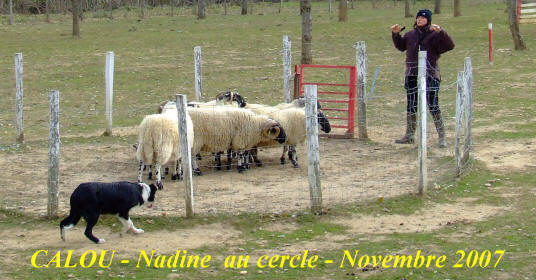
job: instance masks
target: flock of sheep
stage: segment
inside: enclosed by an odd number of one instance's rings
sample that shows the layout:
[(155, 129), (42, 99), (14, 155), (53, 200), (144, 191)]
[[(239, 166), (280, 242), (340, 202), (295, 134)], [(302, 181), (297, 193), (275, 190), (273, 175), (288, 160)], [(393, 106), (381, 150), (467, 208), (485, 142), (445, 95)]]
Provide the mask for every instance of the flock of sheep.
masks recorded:
[[(196, 102), (188, 103), (187, 123), (190, 147), (193, 155), (192, 162), (195, 174), (202, 175), (196, 160), (201, 152), (209, 152), (215, 155), (216, 169), (221, 170), (221, 154), (227, 153), (227, 169), (231, 169), (233, 155), (237, 156), (237, 168), (239, 173), (249, 168), (251, 159), (260, 167), (263, 163), (258, 159), (257, 148), (278, 145), (283, 145), (283, 152), (280, 159), (281, 164), (285, 164), (285, 154), (288, 150), (288, 157), (294, 167), (298, 167), (295, 145), (305, 142), (306, 134), (306, 127), (304, 103), (304, 99), (297, 99), (290, 103), (284, 103), (274, 106), (247, 103), (242, 96), (235, 92), (228, 91), (217, 95), (215, 100), (206, 103)], [(172, 101), (166, 101), (159, 106), (158, 114), (149, 115), (144, 118), (139, 127), (137, 150), (136, 155), (138, 162), (138, 181), (142, 182), (142, 173), (146, 165), (154, 166), (157, 186), (163, 188), (160, 168), (164, 165), (170, 165), (172, 173), (172, 180), (181, 179), (182, 175), (181, 166), (179, 162), (181, 157), (176, 103)], [(331, 129), (329, 122), (322, 112), (319, 103), (317, 117), (320, 129), (328, 134)], [(152, 179), (152, 172), (149, 170), (149, 179)]]

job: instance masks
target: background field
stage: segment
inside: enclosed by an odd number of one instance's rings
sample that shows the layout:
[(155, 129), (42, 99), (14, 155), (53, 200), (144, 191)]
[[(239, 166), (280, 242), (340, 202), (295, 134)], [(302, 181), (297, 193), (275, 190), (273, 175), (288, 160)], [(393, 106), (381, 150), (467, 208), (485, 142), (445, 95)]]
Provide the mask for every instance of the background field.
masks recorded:
[[(265, 149), (261, 155), (267, 166), (241, 174), (234, 172), (217, 172), (205, 167), (205, 176), (195, 178), (197, 218), (184, 220), (183, 184), (164, 180), (166, 190), (158, 195), (158, 208), (153, 211), (144, 210), (133, 213), (136, 225), (146, 230), (144, 235), (119, 238), (116, 218), (103, 218), (94, 231), (109, 242), (104, 247), (91, 245), (83, 235), (83, 222), (69, 234), (67, 243), (60, 242), (57, 230), (58, 219), (46, 220), (40, 216), (46, 212), (46, 195), (48, 118), (48, 90), (60, 90), (62, 150), (60, 168), (60, 213), (68, 212), (68, 196), (77, 184), (87, 181), (136, 180), (136, 164), (132, 145), (136, 140), (136, 126), (146, 114), (154, 112), (158, 103), (181, 92), (194, 99), (193, 66), (193, 46), (202, 46), (203, 56), (204, 92), (207, 98), (227, 89), (237, 90), (251, 102), (273, 104), (282, 102), (281, 39), (288, 34), (292, 41), (293, 64), (299, 63), (301, 24), (297, 3), (286, 3), (281, 15), (276, 13), (278, 4), (254, 4), (252, 15), (239, 16), (239, 7), (234, 6), (226, 17), (217, 6), (209, 8), (207, 20), (197, 21), (189, 9), (183, 9), (178, 16), (169, 17), (163, 9), (149, 10), (150, 16), (141, 21), (133, 11), (117, 10), (113, 21), (89, 12), (81, 24), (81, 39), (72, 39), (69, 16), (53, 15), (51, 24), (46, 24), (43, 17), (17, 16), (15, 26), (0, 25), (0, 146), (3, 189), (1, 193), (0, 242), (5, 249), (0, 278), (120, 277), (248, 278), (397, 279), (435, 279), (456, 278), (531, 279), (535, 277), (535, 150), (534, 99), (536, 25), (522, 25), (521, 30), (529, 51), (513, 51), (504, 4), (493, 1), (463, 1), (462, 17), (453, 18), (449, 0), (433, 21), (446, 29), (456, 42), (456, 48), (441, 58), (442, 87), (439, 99), (446, 119), (449, 150), (436, 149), (437, 137), (431, 123), (429, 127), (431, 191), (423, 198), (414, 196), (416, 181), (416, 146), (398, 146), (391, 142), (403, 133), (405, 102), (403, 83), (403, 53), (394, 50), (388, 26), (397, 23), (410, 27), (414, 20), (403, 18), (402, 3), (382, 2), (381, 9), (372, 10), (370, 2), (357, 1), (345, 24), (338, 22), (336, 12), (328, 14), (327, 3), (313, 3), (313, 59), (316, 64), (355, 65), (355, 41), (366, 41), (369, 86), (377, 66), (381, 68), (373, 97), (367, 106), (370, 141), (321, 139), (322, 183), (327, 214), (319, 217), (306, 214), (309, 203), (305, 147), (298, 147), (301, 168), (278, 165), (279, 149)], [(324, 265), (312, 270), (246, 268), (247, 274), (218, 265), (204, 270), (137, 269), (118, 264), (109, 269), (55, 269), (35, 270), (28, 263), (36, 249), (61, 250), (73, 249), (77, 253), (100, 248), (117, 250), (126, 258), (136, 259), (140, 248), (169, 254), (180, 248), (199, 254), (212, 254), (219, 265), (226, 254), (294, 254), (308, 248), (324, 258), (339, 258), (343, 249), (357, 249), (370, 254), (409, 254), (420, 248), (428, 254), (447, 254), (450, 267), (455, 263), (457, 250), (505, 249), (506, 253), (498, 268), (451, 269), (396, 269), (364, 271)], [(455, 76), (462, 70), (464, 57), (472, 57), (474, 72), (474, 165), (462, 180), (454, 180), (452, 153), (454, 130)], [(14, 144), (14, 75), (13, 56), (17, 51), (24, 53), (25, 145)], [(114, 118), (115, 136), (104, 137), (104, 64), (106, 51), (115, 51)], [(487, 61), (487, 22), (494, 22), (495, 63), (492, 68)], [(321, 73), (326, 80), (341, 80), (341, 73)], [(431, 1), (417, 1), (417, 8), (433, 6)], [(210, 157), (203, 162), (210, 166)]]

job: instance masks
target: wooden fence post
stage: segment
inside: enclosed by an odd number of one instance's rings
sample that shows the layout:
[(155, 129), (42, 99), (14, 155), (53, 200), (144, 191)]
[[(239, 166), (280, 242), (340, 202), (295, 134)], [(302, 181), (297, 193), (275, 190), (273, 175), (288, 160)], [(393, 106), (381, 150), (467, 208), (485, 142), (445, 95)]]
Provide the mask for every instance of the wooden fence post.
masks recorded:
[(24, 142), (24, 127), (23, 104), (23, 57), (22, 53), (15, 53), (15, 67), (16, 89), (16, 133), (17, 137), (16, 142), (20, 143)]
[(291, 42), (287, 34), (283, 38), (283, 83), (284, 101), (289, 104), (292, 100), (291, 84), (292, 74), (292, 65), (291, 46)]
[(306, 85), (305, 90), (306, 104), (305, 108), (306, 112), (306, 132), (307, 142), (308, 164), (308, 176), (312, 214), (322, 214), (322, 196), (320, 174), (320, 161), (319, 150), (318, 131), (317, 108), (317, 85)]
[(462, 161), (465, 165), (470, 157), (470, 151), (472, 148), (471, 136), (472, 112), (472, 100), (473, 78), (471, 57), (465, 57), (464, 72), (466, 85), (465, 88), (465, 98), (464, 102), (466, 118), (465, 117), (466, 122), (465, 127), (465, 140), (464, 151)]
[(193, 185), (192, 171), (191, 158), (191, 152), (188, 134), (188, 124), (186, 120), (188, 112), (187, 111), (187, 102), (186, 95), (182, 94), (176, 94), (176, 103), (178, 115), (178, 131), (179, 131), (182, 167), (183, 175), (185, 186), (185, 203), (186, 217), (191, 218), (194, 214), (194, 210), (193, 206), (194, 202)]
[(47, 215), (50, 217), (58, 217), (58, 198), (59, 192), (58, 188), (59, 182), (59, 159), (60, 149), (59, 114), (59, 91), (54, 90), (49, 92), (49, 114), (50, 119), (49, 136), (49, 156), (47, 188), (48, 194)]
[(106, 55), (105, 76), (106, 98), (106, 130), (104, 134), (106, 136), (112, 136), (112, 132), (113, 100), (113, 90), (114, 68), (114, 51), (109, 51)]
[(419, 51), (418, 62), (418, 117), (418, 126), (419, 130), (418, 137), (418, 178), (419, 176), (418, 185), (418, 193), (422, 195), (423, 193), (427, 191), (427, 162), (426, 164), (427, 156), (427, 104), (426, 91), (427, 83), (426, 85), (427, 69), (426, 59), (427, 51)]
[(464, 103), (463, 103), (465, 87), (465, 83), (464, 71), (459, 71), (457, 79), (457, 85), (456, 108), (456, 130), (455, 149), (456, 171), (456, 176), (460, 178), (462, 171), (462, 163), (460, 151), (461, 134), (462, 130), (463, 107)]
[(366, 124), (366, 85), (366, 46), (364, 41), (356, 42), (356, 56), (357, 80), (358, 116), (358, 135), (359, 139), (368, 139), (368, 136)]
[(194, 63), (195, 81), (195, 85), (196, 101), (201, 101), (202, 99), (203, 88), (202, 87), (202, 62), (201, 48), (200, 46), (196, 46), (195, 48), (194, 46)]

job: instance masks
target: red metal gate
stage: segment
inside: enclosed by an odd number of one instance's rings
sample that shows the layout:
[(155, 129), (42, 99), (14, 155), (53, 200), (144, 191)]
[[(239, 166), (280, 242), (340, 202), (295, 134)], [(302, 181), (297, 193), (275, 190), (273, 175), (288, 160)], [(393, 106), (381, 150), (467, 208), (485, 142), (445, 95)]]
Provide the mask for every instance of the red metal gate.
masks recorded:
[[(329, 91), (317, 90), (318, 100), (321, 103), (323, 111), (329, 111), (343, 113), (343, 116), (330, 116), (326, 114), (330, 122), (332, 128), (346, 128), (346, 131), (342, 134), (331, 133), (329, 134), (323, 134), (323, 136), (338, 138), (354, 138), (355, 107), (356, 95), (356, 80), (357, 74), (355, 66), (314, 65), (306, 64), (302, 64), (295, 67), (295, 81), (298, 85), (297, 87), (299, 96), (303, 96), (304, 92), (304, 85), (309, 85), (343, 87), (348, 87), (348, 91)], [(349, 70), (349, 83), (336, 83), (314, 82), (304, 82), (305, 75), (304, 70), (306, 68), (346, 69)], [(329, 107), (332, 104), (347, 104), (347, 107), (341, 108)], [(330, 95), (335, 96), (335, 99), (325, 99)], [(344, 123), (338, 122), (333, 122), (333, 120), (341, 120), (345, 121)], [(324, 97), (320, 98), (322, 94)]]

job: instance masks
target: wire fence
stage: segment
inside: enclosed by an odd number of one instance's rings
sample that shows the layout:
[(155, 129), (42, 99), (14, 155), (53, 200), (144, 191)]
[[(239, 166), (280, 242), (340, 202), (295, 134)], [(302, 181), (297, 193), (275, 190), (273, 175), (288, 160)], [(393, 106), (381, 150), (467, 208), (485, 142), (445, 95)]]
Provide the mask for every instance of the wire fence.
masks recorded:
[[(395, 144), (394, 140), (403, 136), (406, 126), (407, 94), (404, 84), (406, 77), (404, 66), (382, 67), (377, 79), (374, 93), (369, 89), (372, 81), (368, 79), (366, 95), (367, 117), (367, 128), (370, 140), (320, 138), (320, 179), (323, 207), (328, 208), (343, 204), (359, 203), (374, 198), (390, 197), (415, 192), (418, 181), (417, 148), (415, 143), (409, 145)], [(231, 152), (228, 165), (219, 166), (212, 152), (201, 152), (198, 162), (203, 176), (194, 176), (194, 210), (196, 214), (209, 215), (220, 213), (288, 213), (309, 208), (311, 200), (307, 150), (305, 145), (296, 145), (297, 167), (293, 166), (281, 145), (268, 145), (258, 148), (258, 156), (263, 165), (250, 162), (249, 169), (242, 173), (237, 172), (237, 159)], [(60, 108), (59, 112), (61, 143), (58, 186), (59, 212), (67, 212), (70, 193), (80, 183), (90, 181), (134, 181), (137, 177), (137, 162), (133, 145), (137, 140), (137, 127), (133, 125), (114, 127), (111, 137), (100, 137), (106, 126), (105, 110), (101, 100), (88, 107), (76, 106), (62, 106), (60, 93)], [(432, 85), (429, 90), (439, 90), (439, 103), (447, 144), (447, 148), (439, 148), (437, 122), (428, 121), (426, 138), (428, 143), (428, 180), (430, 188), (441, 188), (443, 183), (470, 169), (471, 160), (458, 163), (455, 148), (456, 137), (470, 137), (470, 131), (463, 129), (456, 134), (456, 121), (465, 115), (456, 112), (458, 103), (448, 96), (456, 96), (460, 81), (444, 78), (439, 85)], [(42, 137), (27, 140), (22, 152), (12, 144), (1, 144), (7, 166), (2, 179), (9, 185), (19, 185), (23, 180), (25, 185), (42, 186), (48, 171), (47, 136), (49, 116), (30, 116), (25, 123), (25, 130), (37, 131)], [(143, 215), (185, 215), (185, 189), (181, 181), (173, 181), (169, 173), (164, 179), (164, 191), (157, 194), (157, 208), (152, 211), (143, 210)], [(45, 189), (17, 188), (17, 196), (4, 198), (4, 206), (43, 215), (47, 208)], [(129, 123), (148, 114), (157, 114), (158, 104), (122, 104), (121, 100), (115, 100), (112, 113)], [(324, 70), (310, 76), (320, 78), (325, 82), (337, 83), (347, 78), (347, 73), (338, 72), (330, 76)], [(472, 148), (471, 143), (460, 148), (462, 156)], [(125, 96), (129, 94), (119, 89), (114, 89), (116, 96)], [(327, 118), (337, 116), (336, 112), (325, 111)], [(437, 77), (431, 72), (427, 74), (428, 80)], [(221, 156), (226, 164), (227, 154), (223, 151)], [(149, 182), (146, 171), (142, 179)], [(414, 140), (416, 144), (418, 134), (415, 129)], [(447, 69), (450, 73), (456, 69)]]

